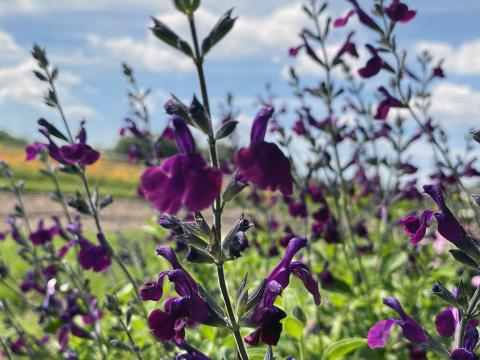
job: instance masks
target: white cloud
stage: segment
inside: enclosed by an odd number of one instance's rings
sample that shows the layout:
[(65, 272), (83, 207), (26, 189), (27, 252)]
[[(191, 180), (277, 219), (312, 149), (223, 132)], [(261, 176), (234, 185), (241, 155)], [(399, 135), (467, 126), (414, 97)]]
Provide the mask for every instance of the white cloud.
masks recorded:
[(471, 41), (465, 42), (459, 46), (455, 47), (447, 43), (441, 42), (420, 42), (416, 44), (417, 51), (427, 50), (437, 59), (443, 58), (446, 60), (445, 64), (448, 76), (448, 72), (463, 75), (480, 75), (480, 39), (476, 39)]
[[(46, 84), (37, 79), (33, 74), (33, 70), (37, 69), (37, 65), (28, 52), (22, 50), (10, 34), (4, 31), (0, 30), (0, 52), (4, 54), (0, 68), (0, 104), (7, 104), (11, 102), (28, 106), (41, 111), (47, 109), (43, 102), (43, 97), (46, 91)], [(83, 84), (81, 78), (75, 74), (68, 71), (60, 71), (57, 82), (57, 86), (62, 102), (66, 105), (65, 108), (66, 113), (77, 116), (92, 116), (97, 113), (94, 109), (84, 105), (71, 105), (77, 101), (72, 92), (72, 88)]]
[(93, 120), (99, 118), (99, 114), (98, 113), (94, 108), (84, 105), (66, 105), (68, 106), (64, 106), (64, 111), (67, 118), (84, 119)]
[[(306, 22), (306, 17), (302, 11), (300, 1), (275, 8), (269, 14), (261, 16), (243, 16), (234, 11), (232, 16), (239, 16), (233, 28), (228, 35), (227, 39), (220, 42), (211, 52), (210, 56), (217, 59), (245, 58), (250, 56), (265, 55), (272, 58), (279, 52), (286, 54), (289, 47), (299, 42), (298, 34)], [(198, 30), (199, 36), (202, 40), (206, 36), (222, 14), (213, 12), (206, 7), (202, 7), (195, 14), (195, 19)], [(172, 12), (167, 14), (159, 14), (158, 18), (186, 39), (191, 40), (187, 21), (183, 15), (177, 12)]]
[(41, 106), (43, 91), (40, 82), (33, 76), (32, 71), (35, 67), (35, 64), (33, 60), (26, 60), (14, 66), (4, 67), (0, 67), (0, 103), (5, 103), (9, 101), (13, 101), (26, 104), (37, 108)]
[(115, 61), (125, 61), (135, 67), (144, 69), (155, 72), (183, 71), (193, 71), (193, 64), (191, 60), (182, 54), (178, 54), (173, 50), (169, 49), (166, 45), (162, 45), (159, 40), (152, 35), (148, 35), (146, 41), (139, 41), (130, 36), (111, 38), (103, 38), (94, 34), (90, 34), (87, 38), (88, 42), (102, 59), (104, 63), (108, 63), (107, 57)]
[(444, 83), (434, 88), (432, 95), (433, 100), (432, 105), (432, 111), (434, 118), (440, 120), (442, 125), (450, 129), (455, 129), (460, 125), (465, 128), (469, 126), (478, 126), (480, 119), (480, 91), (474, 90), (470, 86), (451, 83)]
[(0, 14), (33, 14), (44, 13), (67, 12), (95, 11), (115, 9), (133, 9), (144, 8), (157, 9), (168, 8), (172, 6), (171, 2), (167, 1), (149, 0), (89, 0), (77, 1), (79, 0), (2, 0), (0, 3)]
[(25, 55), (25, 53), (18, 45), (13, 38), (9, 33), (5, 31), (0, 29), (0, 52), (2, 55), (2, 61), (17, 61), (20, 57)]

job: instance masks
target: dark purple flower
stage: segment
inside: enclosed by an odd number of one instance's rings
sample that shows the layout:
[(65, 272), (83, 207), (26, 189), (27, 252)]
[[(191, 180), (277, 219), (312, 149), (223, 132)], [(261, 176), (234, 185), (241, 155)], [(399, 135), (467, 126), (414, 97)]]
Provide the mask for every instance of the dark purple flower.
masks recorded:
[(277, 345), (282, 330), (282, 326), (280, 320), (286, 316), (284, 312), (274, 305), (275, 300), (289, 284), (290, 275), (293, 274), (302, 280), (306, 289), (312, 294), (316, 305), (319, 305), (321, 300), (317, 281), (313, 277), (308, 268), (305, 264), (299, 261), (292, 261), (296, 253), (307, 244), (307, 238), (293, 238), (289, 242), (284, 256), (278, 265), (274, 268), (265, 281), (265, 288), (263, 297), (252, 315), (251, 321), (257, 325), (257, 329), (245, 338), (246, 342), (251, 345), (257, 345), (260, 340), (268, 345)]
[(38, 225), (37, 230), (36, 230), (30, 234), (29, 238), (35, 246), (36, 245), (43, 245), (50, 241), (59, 233), (59, 229), (57, 226), (53, 226), (49, 228), (45, 228), (44, 225), (44, 220), (39, 220)]
[(348, 34), (348, 35), (344, 43), (335, 56), (333, 62), (335, 64), (337, 64), (341, 59), (344, 54), (347, 53), (356, 58), (359, 56), (355, 45), (351, 40), (355, 32), (353, 31)]
[(403, 3), (398, 0), (392, 0), (392, 2), (389, 6), (384, 8), (385, 12), (389, 18), (393, 21), (399, 22), (406, 23), (410, 21), (414, 18), (416, 14), (416, 10), (410, 10), (407, 5)]
[(259, 326), (256, 330), (244, 338), (245, 342), (250, 345), (255, 346), (259, 344), (260, 340), (264, 343), (268, 345), (274, 346), (278, 343), (283, 327), (279, 321), (286, 317), (285, 312), (276, 306), (272, 306), (263, 310), (256, 319)]
[(47, 145), (42, 143), (36, 142), (37, 143), (27, 145), (25, 149), (26, 153), (26, 161), (34, 160), (37, 156), (42, 150), (47, 148)]
[(292, 128), (293, 131), (298, 135), (305, 135), (307, 132), (304, 122), (302, 118), (299, 118), (294, 124)]
[(88, 145), (84, 143), (74, 143), (76, 144), (64, 145), (60, 147), (60, 153), (63, 159), (67, 162), (73, 164), (79, 163), (80, 165), (85, 166), (94, 164), (100, 157), (100, 153), (92, 148)]
[(423, 328), (412, 318), (407, 314), (405, 312), (396, 298), (392, 297), (387, 297), (383, 299), (383, 303), (393, 309), (400, 317), (400, 319), (393, 318), (385, 320), (381, 320), (371, 327), (368, 333), (367, 340), (368, 346), (372, 349), (385, 347), (389, 335), (393, 326), (394, 325), (398, 325), (402, 328), (403, 336), (410, 341), (417, 344), (425, 343), (427, 339)]
[(361, 23), (373, 30), (380, 32), (382, 32), (381, 28), (378, 25), (365, 11), (361, 9), (356, 0), (348, 0), (354, 7), (355, 12), (356, 12)]
[(366, 46), (372, 56), (367, 62), (366, 65), (358, 70), (358, 74), (363, 78), (369, 78), (374, 76), (379, 73), (381, 69), (391, 70), (391, 68), (378, 54), (377, 50), (371, 45), (367, 44)]
[(264, 141), (268, 121), (273, 114), (274, 110), (272, 107), (265, 107), (258, 112), (254, 120), (251, 132), (251, 139), (250, 146), (241, 148), (236, 155), (236, 161), (238, 168), (237, 176), (238, 180), (245, 182), (250, 182), (261, 189), (280, 190), (284, 196), (292, 195), (293, 181), (289, 159), (285, 156), (276, 144)]
[(352, 9), (346, 13), (344, 17), (342, 17), (335, 19), (332, 26), (336, 28), (345, 26), (348, 22), (349, 18), (353, 16), (355, 14), (355, 10), (353, 9)]
[(156, 301), (160, 300), (163, 294), (163, 287), (156, 282), (147, 282), (140, 287), (140, 296), (142, 300), (142, 301), (146, 301), (150, 300), (152, 301)]
[(416, 245), (422, 240), (425, 235), (427, 227), (431, 225), (432, 218), (434, 214), (433, 211), (425, 210), (420, 217), (411, 215), (404, 217), (399, 220), (399, 224), (402, 225), (403, 232), (409, 237), (411, 245)]
[(449, 337), (454, 335), (456, 328), (459, 323), (460, 319), (460, 315), (458, 310), (454, 307), (449, 307), (445, 309), (440, 313), (435, 316), (435, 327), (437, 331), (441, 336), (445, 337)]
[(440, 62), (432, 71), (432, 77), (444, 78), (445, 76), (444, 72), (442, 68), (442, 63)]
[(76, 143), (61, 146), (59, 150), (60, 154), (64, 161), (71, 164), (75, 164), (77, 163), (83, 166), (91, 165), (95, 163), (100, 157), (100, 153), (92, 148), (86, 144), (87, 137), (85, 129), (82, 122), (79, 132), (77, 136), (78, 142)]
[(176, 342), (177, 347), (178, 347), (188, 352), (186, 353), (176, 355), (176, 357), (172, 360), (213, 360), (207, 356), (187, 343), (186, 341), (182, 339)]
[(464, 339), (462, 348), (456, 348), (450, 355), (451, 360), (477, 360), (478, 358), (473, 351), (477, 344), (479, 339), (479, 334), (477, 329), (474, 327), (467, 330)]
[(397, 99), (390, 95), (390, 94), (383, 86), (378, 88), (378, 91), (381, 92), (384, 97), (384, 98), (379, 104), (375, 115), (374, 118), (380, 120), (384, 120), (387, 118), (390, 108), (399, 108), (403, 107), (403, 105), (401, 101)]
[(295, 217), (306, 218), (308, 215), (306, 203), (303, 197), (297, 201), (295, 201), (289, 197), (285, 197), (284, 200), (287, 205), (288, 203), (289, 212), (292, 217)]
[[(454, 335), (457, 328), (460, 323), (461, 315), (457, 308), (453, 307), (448, 307), (435, 316), (435, 326), (438, 334), (444, 337), (450, 337)], [(467, 329), (474, 328), (479, 324), (477, 319), (473, 318), (468, 321), (467, 325)]]
[(447, 206), (442, 193), (440, 186), (436, 185), (425, 185), (424, 190), (438, 205), (441, 211), (440, 213), (435, 213), (434, 215), (437, 221), (438, 225), (438, 232), (445, 238), (454, 244), (458, 247), (464, 240), (467, 235), (467, 233)]
[(220, 192), (222, 183), (222, 174), (220, 170), (209, 166), (201, 155), (195, 152), (195, 143), (185, 121), (179, 117), (174, 115), (172, 119), (175, 129), (175, 137), (181, 153), (168, 158), (160, 165), (146, 169), (141, 176), (141, 181), (143, 193), (156, 209), (162, 212), (175, 214), (183, 204), (189, 211), (199, 211), (209, 207)]
[(83, 269), (86, 270), (92, 269), (95, 272), (99, 272), (107, 270), (111, 266), (111, 261), (110, 252), (107, 244), (103, 234), (99, 233), (98, 232), (97, 237), (99, 241), (99, 245), (95, 245), (88, 240), (82, 237), (79, 238), (78, 242), (80, 246), (80, 250), (78, 254), (78, 260)]
[[(157, 254), (165, 258), (172, 266), (173, 270), (161, 272), (158, 277), (155, 293), (155, 298), (159, 293), (161, 299), (164, 278), (166, 277), (172, 282), (179, 297), (169, 298), (164, 302), (164, 310), (155, 309), (150, 314), (148, 318), (148, 324), (151, 330), (157, 338), (163, 341), (180, 340), (184, 338), (184, 329), (187, 324), (205, 322), (210, 316), (206, 302), (200, 293), (199, 286), (186, 270), (180, 265), (173, 249), (168, 246), (159, 246), (157, 249)], [(143, 286), (153, 287), (147, 283)]]

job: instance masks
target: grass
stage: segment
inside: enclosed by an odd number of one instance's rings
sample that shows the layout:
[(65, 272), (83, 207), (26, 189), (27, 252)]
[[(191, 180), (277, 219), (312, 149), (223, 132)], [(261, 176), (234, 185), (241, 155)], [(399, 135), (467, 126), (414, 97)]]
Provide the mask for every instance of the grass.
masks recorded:
[[(96, 163), (88, 168), (87, 175), (91, 184), (98, 184), (101, 190), (103, 195), (109, 194), (115, 197), (129, 198), (137, 196), (138, 180), (142, 170), (140, 166), (123, 161), (115, 160), (108, 156), (103, 155), (101, 159)], [(8, 145), (0, 144), (0, 160), (4, 161), (10, 165), (16, 178), (25, 180), (25, 191), (30, 192), (50, 192), (54, 190), (52, 181), (38, 171), (44, 166), (40, 161), (25, 161), (25, 153), (23, 147), (12, 144)], [(59, 174), (59, 179), (61, 186), (63, 192), (68, 193), (74, 192), (82, 187), (80, 180), (73, 176), (68, 174)]]

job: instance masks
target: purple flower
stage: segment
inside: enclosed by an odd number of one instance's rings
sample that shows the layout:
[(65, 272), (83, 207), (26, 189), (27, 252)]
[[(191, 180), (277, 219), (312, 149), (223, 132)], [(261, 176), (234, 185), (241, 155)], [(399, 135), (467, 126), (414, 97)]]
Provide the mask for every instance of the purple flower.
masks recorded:
[(381, 28), (378, 25), (366, 12), (361, 9), (356, 0), (347, 0), (353, 5), (354, 9), (358, 16), (360, 22), (371, 29), (380, 32), (382, 32)]
[(463, 343), (463, 347), (455, 349), (450, 355), (452, 360), (477, 360), (478, 358), (473, 351), (477, 344), (479, 339), (479, 334), (477, 328), (469, 328), (466, 332)]
[(348, 22), (349, 18), (353, 16), (355, 14), (355, 10), (353, 9), (351, 9), (351, 10), (347, 12), (347, 14), (343, 17), (338, 18), (334, 20), (333, 24), (333, 28), (334, 26), (336, 28), (345, 26)]
[(410, 10), (406, 4), (402, 3), (398, 0), (393, 0), (390, 6), (384, 8), (386, 14), (392, 21), (406, 23), (410, 21), (414, 18), (416, 14), (416, 10)]
[(78, 163), (83, 166), (91, 165), (95, 163), (100, 157), (100, 153), (92, 148), (88, 145), (84, 143), (76, 143), (68, 145), (64, 145), (60, 147), (60, 153), (63, 159), (70, 164), (74, 164)]
[(266, 308), (259, 314), (256, 320), (259, 326), (256, 330), (244, 338), (245, 342), (250, 345), (255, 346), (259, 344), (260, 340), (264, 343), (268, 345), (274, 346), (278, 343), (283, 327), (279, 321), (286, 317), (285, 312), (276, 306), (271, 306), (273, 307)]
[(456, 328), (459, 323), (460, 319), (460, 315), (458, 309), (454, 307), (449, 307), (445, 309), (440, 313), (435, 316), (435, 327), (437, 331), (441, 336), (445, 337), (449, 337), (454, 335)]
[(176, 360), (211, 360), (210, 358), (201, 352), (190, 345), (184, 340), (183, 339), (181, 340), (176, 342), (177, 347), (178, 347), (186, 351), (187, 351), (187, 353), (179, 354), (173, 359)]
[(403, 105), (401, 101), (397, 99), (390, 95), (390, 94), (383, 86), (378, 88), (378, 91), (380, 91), (384, 97), (384, 98), (379, 104), (375, 115), (374, 118), (380, 120), (384, 120), (387, 118), (390, 108), (399, 108), (403, 107)]
[(462, 226), (447, 206), (442, 193), (440, 186), (436, 185), (425, 185), (424, 190), (437, 204), (442, 212), (438, 213), (434, 213), (438, 226), (437, 228), (439, 233), (445, 238), (460, 248), (464, 246), (465, 239), (468, 235)]
[(286, 316), (284, 312), (274, 305), (275, 299), (289, 285), (290, 275), (293, 274), (302, 280), (306, 289), (312, 294), (316, 305), (319, 305), (321, 300), (318, 284), (305, 264), (299, 261), (292, 261), (295, 254), (302, 248), (306, 246), (307, 242), (307, 238), (293, 238), (289, 242), (284, 256), (278, 265), (272, 271), (265, 281), (265, 290), (261, 301), (257, 306), (251, 318), (252, 322), (257, 325), (257, 329), (245, 338), (246, 343), (256, 346), (260, 340), (268, 345), (277, 345), (282, 330), (282, 326), (280, 320)]
[(355, 45), (351, 40), (355, 32), (353, 31), (348, 34), (348, 35), (344, 43), (335, 56), (332, 64), (336, 64), (340, 62), (342, 57), (345, 53), (347, 53), (356, 58), (359, 56)]
[(163, 294), (163, 287), (157, 282), (147, 282), (140, 287), (140, 296), (142, 300), (142, 301), (146, 301), (150, 300), (152, 301), (156, 301), (160, 300)]
[(366, 46), (372, 56), (367, 62), (366, 65), (358, 70), (358, 74), (363, 78), (369, 78), (374, 76), (379, 73), (380, 70), (383, 69), (391, 70), (391, 68), (378, 54), (377, 50), (371, 45), (367, 44)]
[[(444, 337), (450, 337), (454, 335), (457, 328), (460, 323), (461, 315), (457, 308), (453, 307), (448, 307), (435, 316), (435, 326), (438, 334)], [(474, 328), (479, 324), (478, 319), (470, 319), (467, 324), (467, 329)]]
[(265, 107), (258, 112), (254, 120), (251, 131), (251, 139), (250, 146), (241, 148), (236, 155), (236, 161), (238, 168), (237, 178), (241, 181), (246, 182), (250, 182), (261, 189), (280, 190), (284, 196), (292, 195), (293, 181), (289, 159), (285, 156), (276, 144), (264, 141), (268, 121), (273, 114), (274, 110), (272, 107)]
[(82, 237), (79, 238), (78, 242), (80, 246), (80, 250), (78, 254), (78, 260), (83, 269), (86, 270), (92, 269), (95, 272), (101, 272), (106, 270), (111, 266), (111, 261), (110, 252), (104, 236), (102, 233), (97, 233), (97, 237), (99, 241), (100, 245), (95, 245), (88, 240)]
[(64, 160), (68, 163), (73, 164), (77, 163), (83, 166), (91, 165), (95, 163), (100, 157), (100, 153), (92, 148), (86, 144), (87, 138), (87, 134), (82, 122), (79, 132), (76, 137), (79, 142), (71, 144), (60, 146), (60, 154)]
[(42, 150), (47, 148), (47, 145), (37, 142), (33, 144), (28, 144), (25, 149), (26, 153), (26, 161), (34, 160), (37, 156)]
[(431, 225), (432, 218), (434, 214), (433, 211), (425, 210), (420, 217), (411, 215), (404, 217), (399, 220), (399, 224), (402, 225), (403, 232), (409, 237), (411, 245), (416, 245), (422, 240), (425, 235), (427, 227)]
[(175, 128), (175, 138), (181, 153), (167, 158), (161, 165), (149, 168), (144, 171), (141, 177), (142, 191), (145, 196), (158, 211), (175, 214), (183, 204), (189, 211), (199, 211), (209, 207), (220, 192), (222, 183), (222, 174), (220, 170), (209, 166), (201, 155), (196, 153), (194, 140), (184, 120), (175, 115), (171, 117)]
[(307, 132), (304, 122), (302, 118), (299, 118), (294, 124), (292, 128), (293, 131), (298, 135), (305, 135)]
[[(172, 282), (179, 297), (169, 298), (164, 302), (164, 310), (155, 309), (150, 314), (148, 318), (148, 325), (155, 336), (162, 341), (169, 341), (173, 340), (180, 341), (184, 338), (184, 329), (187, 324), (201, 323), (207, 321), (210, 316), (206, 302), (200, 293), (200, 287), (185, 269), (180, 265), (173, 249), (168, 246), (159, 246), (157, 249), (157, 254), (165, 258), (172, 266), (173, 270), (161, 272), (158, 277), (156, 287), (147, 297), (148, 300), (153, 300), (151, 296), (153, 292), (155, 299), (159, 294), (161, 299), (163, 291), (163, 283), (165, 276)], [(148, 283), (141, 286), (144, 288), (152, 288), (152, 284)]]
[(426, 336), (422, 327), (412, 318), (407, 314), (405, 312), (396, 298), (392, 297), (387, 297), (383, 299), (383, 303), (393, 309), (400, 317), (400, 319), (390, 318), (392, 319), (381, 320), (371, 327), (368, 333), (367, 340), (368, 346), (372, 349), (385, 347), (393, 325), (398, 325), (402, 328), (403, 336), (413, 343), (421, 344), (426, 342)]
[(38, 225), (37, 230), (36, 230), (30, 234), (29, 238), (35, 246), (36, 245), (43, 245), (50, 241), (59, 233), (59, 229), (57, 226), (53, 226), (49, 228), (45, 228), (44, 225), (44, 220), (39, 220)]
[(444, 78), (445, 76), (444, 72), (442, 68), (442, 63), (440, 62), (432, 71), (432, 77)]

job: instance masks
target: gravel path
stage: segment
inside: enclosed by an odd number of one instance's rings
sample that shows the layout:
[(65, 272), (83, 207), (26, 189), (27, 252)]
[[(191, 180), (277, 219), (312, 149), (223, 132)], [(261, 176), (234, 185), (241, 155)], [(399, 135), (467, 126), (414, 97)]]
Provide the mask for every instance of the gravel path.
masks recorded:
[[(114, 202), (101, 212), (101, 219), (103, 227), (105, 231), (120, 231), (136, 229), (140, 229), (146, 222), (149, 218), (158, 214), (147, 202), (141, 199), (132, 199), (120, 198), (114, 200)], [(50, 199), (48, 195), (44, 194), (38, 194), (30, 193), (22, 195), (29, 219), (34, 219), (34, 225), (39, 218), (48, 218), (55, 215), (62, 216), (62, 208), (60, 204)], [(0, 232), (7, 229), (6, 219), (8, 214), (12, 213), (16, 202), (15, 196), (8, 192), (0, 191)], [(224, 222), (226, 230), (233, 225), (234, 221), (239, 216), (241, 211), (236, 208), (226, 212)], [(82, 216), (82, 222), (85, 228), (94, 230), (94, 222), (90, 217)], [(203, 214), (208, 221), (210, 212)]]

